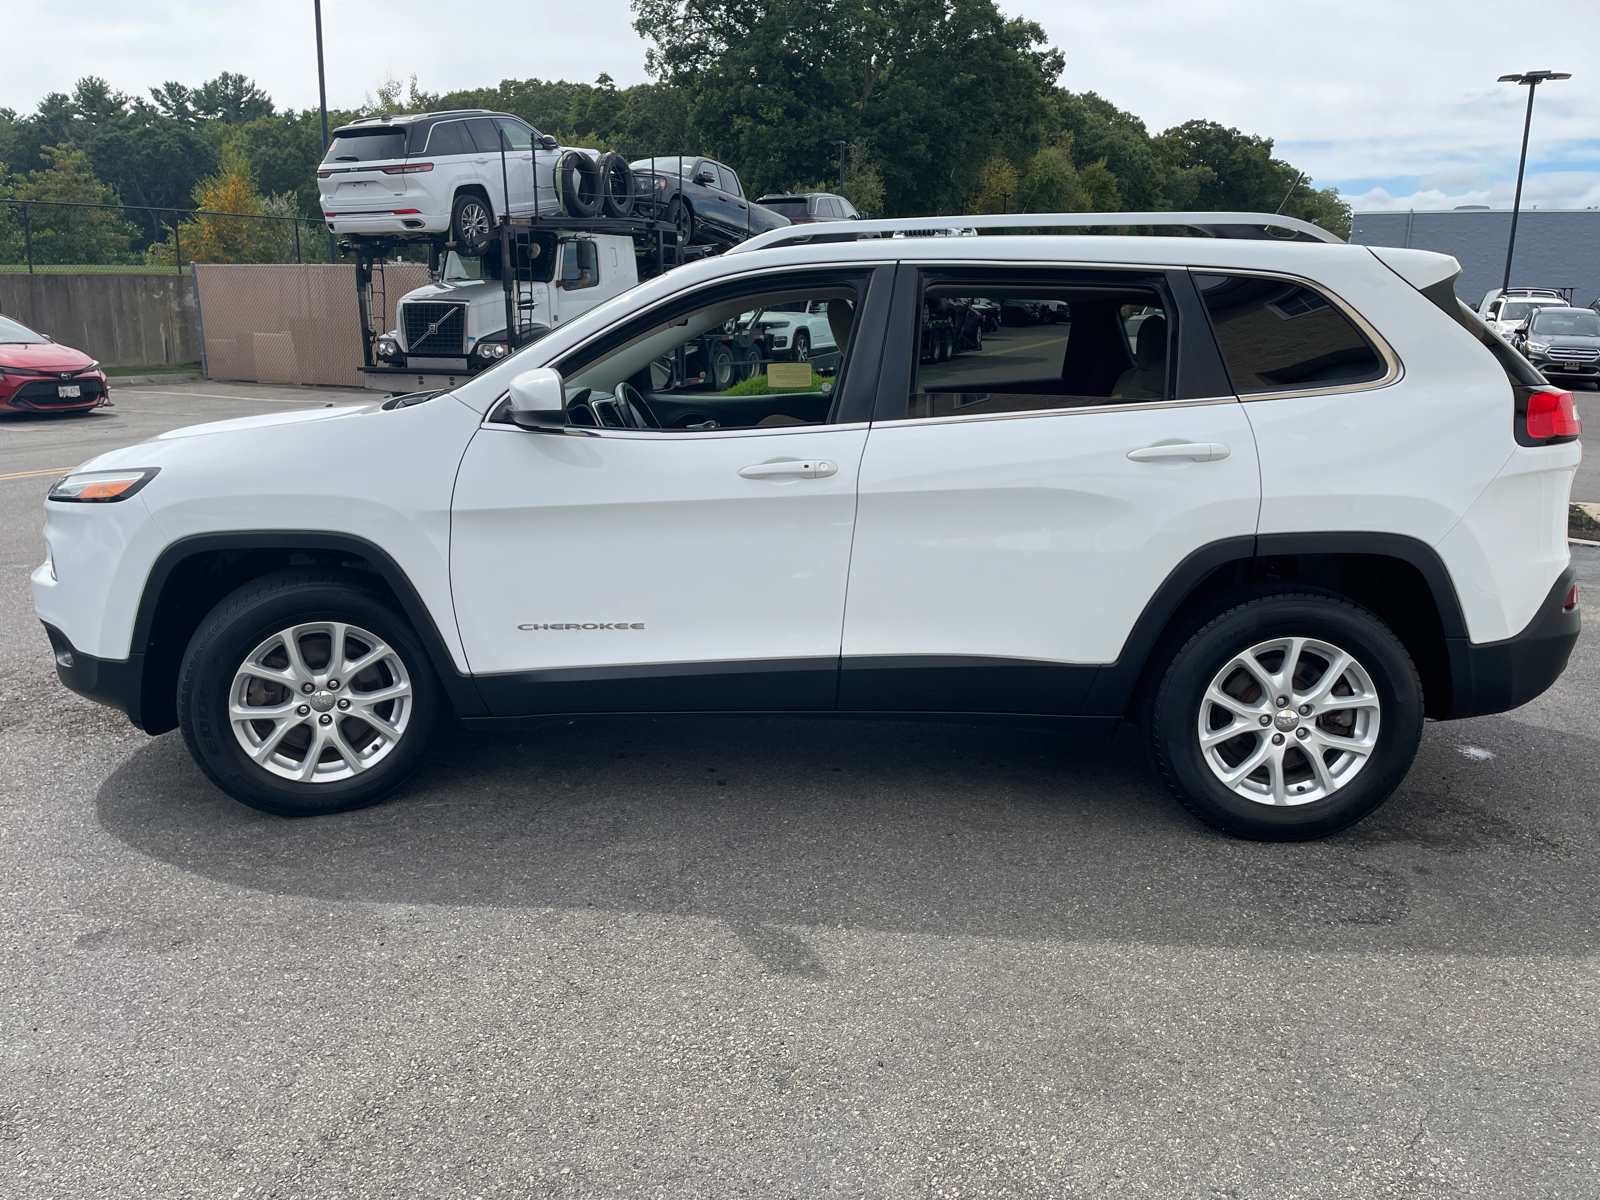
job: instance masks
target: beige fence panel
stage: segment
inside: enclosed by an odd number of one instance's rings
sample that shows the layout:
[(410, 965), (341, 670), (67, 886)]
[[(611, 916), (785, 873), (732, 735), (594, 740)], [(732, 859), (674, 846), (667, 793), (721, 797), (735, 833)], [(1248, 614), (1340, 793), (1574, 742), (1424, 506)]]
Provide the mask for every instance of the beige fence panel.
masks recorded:
[[(361, 387), (362, 344), (354, 265), (344, 264), (195, 264), (207, 375), (211, 379), (269, 383)], [(395, 326), (393, 306), (400, 297), (427, 282), (426, 266), (416, 263), (391, 263), (374, 273), (372, 308), (376, 328), (381, 332)]]

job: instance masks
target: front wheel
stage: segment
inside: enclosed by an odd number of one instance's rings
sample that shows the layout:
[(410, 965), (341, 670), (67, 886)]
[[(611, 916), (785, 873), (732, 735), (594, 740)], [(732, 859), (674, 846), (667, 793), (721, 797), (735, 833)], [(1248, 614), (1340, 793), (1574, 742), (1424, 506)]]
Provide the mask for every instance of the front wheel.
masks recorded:
[(1345, 599), (1315, 594), (1277, 594), (1250, 600), (1216, 616), (1178, 648), (1143, 713), (1148, 748), (1157, 771), (1179, 801), (1200, 819), (1237, 836), (1270, 841), (1309, 840), (1339, 831), (1369, 815), (1396, 790), (1414, 759), (1423, 726), (1423, 695), (1417, 671), (1404, 646), (1378, 617)]
[(691, 244), (694, 234), (695, 219), (692, 209), (679, 196), (674, 196), (667, 206), (666, 219), (676, 229), (676, 242), (679, 248), (686, 248)]
[(205, 619), (191, 640), (180, 670), (178, 714), (185, 741), (197, 764), (225, 793), (253, 808), (283, 816), (321, 815), (373, 805), (402, 782), (424, 757), (447, 706), (441, 685), (411, 626), (385, 597), (355, 576), (334, 572), (284, 572), (251, 582), (228, 596)]
[(796, 362), (809, 362), (811, 355), (810, 337), (808, 331), (802, 329), (797, 331), (794, 337), (792, 358)]

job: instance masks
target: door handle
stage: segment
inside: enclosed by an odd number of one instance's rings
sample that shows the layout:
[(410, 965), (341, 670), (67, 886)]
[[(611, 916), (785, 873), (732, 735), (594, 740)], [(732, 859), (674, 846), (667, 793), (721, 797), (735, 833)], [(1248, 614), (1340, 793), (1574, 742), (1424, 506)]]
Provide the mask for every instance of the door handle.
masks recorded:
[(1204, 443), (1162, 443), (1130, 451), (1126, 458), (1138, 462), (1149, 462), (1177, 458), (1187, 458), (1196, 461), (1212, 461), (1228, 458), (1231, 453), (1230, 447), (1223, 443), (1208, 442)]
[(831, 476), (837, 472), (837, 464), (828, 460), (812, 459), (808, 460), (787, 460), (750, 465), (741, 469), (738, 473), (742, 478), (757, 479), (787, 476), (802, 478), (821, 478)]

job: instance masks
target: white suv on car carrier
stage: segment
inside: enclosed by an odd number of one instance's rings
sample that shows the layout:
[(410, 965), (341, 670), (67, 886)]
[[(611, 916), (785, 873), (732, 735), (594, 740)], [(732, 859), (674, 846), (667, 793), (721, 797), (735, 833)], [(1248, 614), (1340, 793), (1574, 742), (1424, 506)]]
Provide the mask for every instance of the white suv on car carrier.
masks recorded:
[[(239, 801), (281, 815), (328, 813), (374, 803), (414, 770), (444, 718), (500, 729), (572, 714), (829, 714), (1045, 722), (1066, 731), (1109, 731), (1137, 719), (1160, 776), (1193, 814), (1236, 835), (1277, 841), (1322, 836), (1362, 818), (1394, 791), (1414, 758), (1424, 721), (1506, 711), (1541, 693), (1563, 670), (1581, 624), (1565, 535), (1566, 501), (1580, 453), (1574, 405), (1456, 300), (1454, 259), (1422, 251), (1348, 245), (1306, 223), (1258, 214), (1123, 214), (1128, 226), (1187, 225), (1224, 236), (919, 236), (939, 229), (1099, 225), (1105, 214), (929, 219), (778, 230), (610, 299), (452, 391), (191, 427), (91, 459), (55, 485), (46, 503), (48, 557), (31, 578), (62, 681), (156, 734), (179, 726), (199, 767)], [(835, 375), (803, 381), (773, 367), (768, 390), (713, 392), (655, 368), (681, 344), (753, 310), (821, 303), (844, 355)], [(924, 362), (919, 350), (924, 313), (1016, 301), (1055, 308), (1059, 322), (1000, 326), (974, 347)]]

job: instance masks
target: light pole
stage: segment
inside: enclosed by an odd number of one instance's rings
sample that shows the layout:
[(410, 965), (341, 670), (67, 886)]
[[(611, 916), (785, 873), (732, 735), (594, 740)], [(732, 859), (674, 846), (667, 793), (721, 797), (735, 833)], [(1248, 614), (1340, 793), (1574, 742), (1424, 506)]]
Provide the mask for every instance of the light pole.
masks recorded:
[(839, 179), (840, 195), (844, 195), (846, 152), (849, 148), (853, 148), (853, 144), (840, 140), (835, 143), (839, 149)]
[[(314, 11), (319, 91), (322, 145), (325, 156), (329, 145), (329, 140), (322, 34), (321, 11), (321, 0), (314, 0)], [(328, 231), (328, 251), (330, 263), (337, 263), (337, 256), (334, 235), (331, 227)]]
[(1497, 82), (1513, 82), (1529, 88), (1527, 105), (1508, 244), (1502, 288), (1502, 292), (1509, 288), (1517, 227), (1520, 213), (1520, 203), (1535, 94), (1538, 85), (1546, 81), (1571, 79), (1570, 73), (1541, 70), (1500, 76)]

